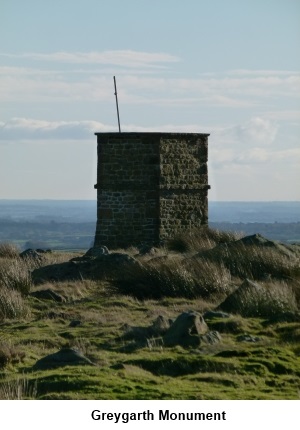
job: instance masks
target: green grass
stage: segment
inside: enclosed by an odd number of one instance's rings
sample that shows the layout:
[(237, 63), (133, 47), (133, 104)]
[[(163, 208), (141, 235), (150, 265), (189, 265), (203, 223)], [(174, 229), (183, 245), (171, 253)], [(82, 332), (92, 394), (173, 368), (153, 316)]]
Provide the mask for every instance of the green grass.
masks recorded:
[[(223, 343), (213, 346), (209, 345), (198, 350), (175, 347), (138, 347), (131, 350), (125, 348), (133, 342), (122, 337), (124, 324), (143, 327), (150, 325), (159, 314), (174, 318), (181, 312), (192, 308), (202, 311), (210, 306), (202, 301), (178, 299), (140, 301), (124, 296), (107, 296), (104, 285), (95, 284), (87, 286), (82, 296), (64, 304), (28, 299), (35, 317), (24, 320), (7, 320), (0, 325), (0, 331), (6, 340), (10, 339), (10, 351), (6, 354), (12, 357), (0, 371), (0, 388), (13, 384), (21, 378), (26, 378), (30, 387), (35, 386), (34, 394), (36, 399), (297, 399), (300, 382), (300, 360), (298, 346), (300, 327), (299, 323), (278, 323), (266, 326), (263, 319), (236, 317), (207, 321), (211, 329), (219, 328)], [(97, 366), (68, 366), (53, 370), (33, 371), (32, 367), (39, 358), (57, 351), (64, 346), (76, 346)], [(248, 344), (237, 341), (238, 335), (245, 332), (261, 337), (260, 343)], [(82, 325), (69, 328), (69, 321), (78, 318), (82, 320)], [(66, 286), (62, 284), (62, 290), (66, 292)], [(23, 398), (29, 397), (25, 390)]]
[[(180, 288), (187, 281), (173, 269), (188, 270), (193, 277), (193, 289), (197, 278), (202, 286), (207, 272), (199, 263), (199, 257), (195, 257), (195, 265), (188, 266), (199, 251), (198, 247), (192, 252), (180, 252), (161, 250), (156, 260), (148, 257), (140, 257), (140, 261), (147, 269), (155, 267), (155, 277), (143, 277), (142, 294), (136, 295), (134, 288), (141, 279), (136, 275), (136, 282), (117, 288), (114, 282), (107, 280), (92, 280), (52, 282), (42, 285), (30, 285), (30, 291), (50, 288), (65, 297), (64, 302), (37, 299), (28, 295), (22, 295), (15, 287), (11, 288), (30, 312), (18, 315), (5, 315), (0, 322), (0, 399), (236, 399), (299, 399), (300, 379), (300, 322), (272, 319), (267, 316), (245, 317), (238, 314), (224, 318), (214, 317), (205, 319), (210, 330), (216, 330), (221, 334), (222, 342), (214, 345), (202, 344), (198, 348), (165, 347), (159, 339), (151, 338), (142, 340), (137, 337), (125, 337), (126, 327), (147, 328), (161, 315), (168, 319), (175, 319), (180, 313), (192, 310), (202, 313), (216, 308), (224, 298), (244, 281), (232, 274), (229, 267), (217, 268), (215, 263), (205, 267), (214, 273), (206, 276), (206, 292), (197, 287), (202, 294), (186, 294), (186, 290)], [(75, 347), (93, 362), (94, 366), (69, 366), (48, 370), (34, 370), (33, 365), (42, 357), (56, 352), (63, 347)], [(43, 265), (66, 261), (78, 254), (66, 253), (53, 253), (45, 256)], [(14, 266), (19, 260), (12, 257), (9, 261), (4, 255), (0, 260), (0, 267)], [(149, 286), (164, 289), (158, 296), (147, 294)], [(258, 342), (239, 342), (240, 335), (249, 334)], [(289, 284), (289, 279), (274, 282), (274, 291)], [(82, 323), (73, 327), (69, 323), (76, 319)], [(169, 289), (177, 287), (176, 293), (170, 294)], [(292, 279), (292, 284), (297, 285), (298, 279)], [(29, 267), (33, 268), (34, 264), (29, 262)]]

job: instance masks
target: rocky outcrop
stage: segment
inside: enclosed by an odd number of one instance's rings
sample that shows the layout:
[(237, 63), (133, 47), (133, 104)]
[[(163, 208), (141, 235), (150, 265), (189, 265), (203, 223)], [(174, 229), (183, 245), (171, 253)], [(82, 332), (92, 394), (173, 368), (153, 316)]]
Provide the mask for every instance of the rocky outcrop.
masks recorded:
[(267, 287), (250, 280), (246, 279), (242, 284), (219, 305), (220, 310), (235, 314), (239, 314), (245, 317), (271, 317), (274, 315), (279, 315), (298, 310), (297, 309), (296, 300), (292, 290), (285, 284), (275, 286)]
[(197, 312), (191, 311), (189, 312), (185, 312), (179, 315), (166, 333), (163, 339), (166, 346), (180, 345), (187, 346), (199, 346), (201, 342), (200, 339), (200, 335), (204, 334), (208, 331), (208, 327), (201, 314)]
[(25, 250), (19, 254), (20, 258), (24, 260), (29, 259), (35, 260), (36, 261), (41, 262), (44, 260), (43, 253), (45, 253), (40, 251), (42, 250), (27, 249)]
[(84, 279), (103, 280), (107, 279), (122, 280), (126, 279), (130, 280), (131, 273), (135, 273), (141, 266), (137, 260), (125, 253), (120, 253), (116, 252), (112, 253), (108, 253), (102, 246), (99, 252), (95, 249), (89, 251), (82, 257), (78, 257), (73, 259), (68, 262), (57, 264), (53, 264), (35, 269), (32, 273), (32, 277), (35, 284), (46, 282), (66, 281), (70, 280), (74, 281)]
[(42, 370), (51, 369), (59, 367), (79, 365), (95, 365), (79, 351), (73, 348), (62, 348), (61, 350), (55, 353), (46, 356), (37, 361), (33, 367), (33, 370)]

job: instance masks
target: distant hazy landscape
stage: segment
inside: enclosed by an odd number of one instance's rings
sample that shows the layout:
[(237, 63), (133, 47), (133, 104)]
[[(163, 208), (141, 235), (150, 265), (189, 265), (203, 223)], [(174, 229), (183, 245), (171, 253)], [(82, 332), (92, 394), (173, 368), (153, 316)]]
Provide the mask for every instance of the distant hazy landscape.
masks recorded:
[[(96, 200), (0, 200), (0, 242), (11, 242), (17, 245), (22, 249), (29, 248), (74, 249), (87, 249), (92, 246), (95, 230), (97, 211)], [(209, 226), (221, 230), (242, 232), (246, 234), (259, 233), (270, 239), (283, 241), (288, 243), (300, 242), (300, 202), (209, 202)]]

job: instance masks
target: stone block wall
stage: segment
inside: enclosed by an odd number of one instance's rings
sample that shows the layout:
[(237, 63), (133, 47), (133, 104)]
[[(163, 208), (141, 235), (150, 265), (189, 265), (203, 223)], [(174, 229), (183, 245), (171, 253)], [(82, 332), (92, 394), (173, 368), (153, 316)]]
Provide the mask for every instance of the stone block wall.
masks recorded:
[(179, 232), (195, 227), (207, 225), (207, 190), (209, 189), (207, 175), (207, 134), (171, 133), (97, 133), (98, 153), (97, 194), (97, 223), (95, 239), (95, 246), (101, 246), (105, 245), (111, 248), (134, 246), (138, 246), (142, 244), (155, 244)]

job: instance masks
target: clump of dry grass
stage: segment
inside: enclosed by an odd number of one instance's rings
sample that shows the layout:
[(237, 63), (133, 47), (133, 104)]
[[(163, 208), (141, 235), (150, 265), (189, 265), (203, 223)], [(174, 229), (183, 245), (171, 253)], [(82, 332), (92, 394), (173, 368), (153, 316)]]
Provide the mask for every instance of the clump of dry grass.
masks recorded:
[(192, 230), (183, 234), (180, 234), (169, 240), (168, 240), (166, 245), (169, 250), (181, 253), (193, 253), (198, 252), (202, 250), (211, 249), (217, 245), (223, 243), (227, 243), (235, 241), (241, 238), (241, 234), (234, 232), (226, 232), (215, 229), (204, 227), (202, 229)]
[(228, 269), (233, 276), (243, 279), (247, 278), (259, 280), (268, 277), (280, 279), (291, 276), (295, 270), (299, 267), (299, 263), (296, 258), (292, 258), (279, 252), (276, 248), (262, 247), (264, 246), (248, 245), (241, 242), (233, 244), (224, 244), (204, 253), (205, 257), (206, 258), (217, 263), (223, 263)]
[(46, 290), (51, 290), (57, 293), (66, 298), (68, 302), (79, 300), (85, 297), (89, 294), (91, 290), (95, 289), (94, 282), (90, 280), (84, 280), (80, 281), (74, 281), (52, 282), (47, 282), (39, 286), (33, 286), (31, 290), (32, 292)]
[(270, 316), (274, 316), (290, 312), (297, 312), (298, 308), (295, 294), (292, 288), (286, 282), (282, 281), (277, 281), (269, 283), (265, 283), (264, 286), (266, 289), (266, 293), (264, 302), (262, 304), (266, 315)]
[(113, 283), (122, 294), (131, 295), (140, 299), (156, 299), (164, 297), (183, 297), (191, 299), (198, 298), (211, 298), (215, 294), (224, 293), (231, 279), (230, 272), (221, 264), (217, 264), (205, 259), (186, 260), (174, 256), (166, 258), (154, 258), (145, 262), (137, 267), (132, 269), (128, 278), (124, 278)]
[(192, 259), (188, 259), (184, 262), (190, 273), (191, 273), (197, 284), (198, 296), (207, 299), (214, 300), (222, 298), (231, 288), (231, 280), (232, 278), (229, 270), (225, 266), (222, 262), (218, 263), (209, 260), (204, 258), (196, 258)]
[(32, 285), (32, 281), (30, 273), (28, 269), (27, 263), (18, 257), (14, 259), (1, 259), (0, 266), (0, 320), (20, 318), (25, 318), (29, 316), (30, 312), (26, 303), (24, 297), (28, 295)]
[(43, 254), (43, 261), (42, 266), (53, 264), (58, 264), (67, 262), (76, 257), (80, 257), (85, 253), (81, 252), (55, 251), (51, 252), (47, 252)]
[(10, 342), (6, 341), (0, 341), (0, 368), (3, 368), (8, 365), (11, 364), (17, 363), (23, 360), (26, 354)]
[(3, 382), (0, 383), (0, 400), (16, 400), (37, 399), (37, 381), (30, 381), (24, 378), (20, 378), (12, 380)]
[(27, 318), (30, 314), (29, 308), (26, 303), (24, 298), (20, 292), (12, 288), (8, 288), (4, 285), (0, 285), (0, 320), (20, 318)]
[(19, 255), (20, 251), (18, 247), (12, 243), (4, 242), (5, 243), (0, 243), (0, 258), (10, 258), (8, 259), (17, 258)]
[(261, 284), (254, 283), (253, 281), (246, 280), (235, 292), (226, 298), (224, 302), (220, 304), (220, 308), (228, 312), (240, 314), (244, 317), (261, 317), (268, 318), (285, 314), (297, 312), (297, 304), (295, 295), (291, 287), (284, 282), (276, 282)]
[(32, 285), (32, 281), (27, 262), (22, 260), (18, 258), (18, 259), (13, 260), (8, 264), (4, 264), (0, 266), (0, 286), (6, 287), (8, 289), (12, 289), (18, 291), (23, 295), (28, 295), (29, 292)]

